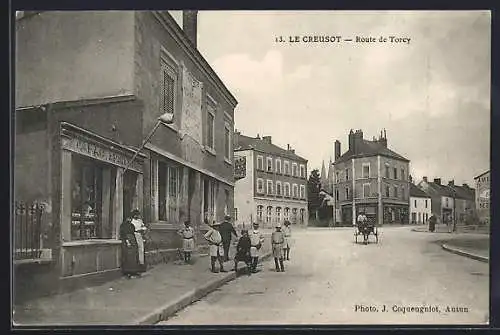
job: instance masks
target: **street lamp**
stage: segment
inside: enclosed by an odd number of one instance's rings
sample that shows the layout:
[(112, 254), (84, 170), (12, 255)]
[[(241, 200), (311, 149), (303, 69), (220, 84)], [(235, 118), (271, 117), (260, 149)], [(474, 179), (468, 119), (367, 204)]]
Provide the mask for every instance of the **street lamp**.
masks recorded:
[(144, 140), (140, 147), (138, 149), (134, 154), (132, 158), (127, 164), (125, 168), (124, 172), (126, 172), (137, 156), (154, 134), (160, 125), (161, 124), (166, 124), (164, 125), (172, 124), (174, 120), (173, 119), (173, 113), (169, 113), (167, 112), (158, 117), (157, 122), (153, 128)]

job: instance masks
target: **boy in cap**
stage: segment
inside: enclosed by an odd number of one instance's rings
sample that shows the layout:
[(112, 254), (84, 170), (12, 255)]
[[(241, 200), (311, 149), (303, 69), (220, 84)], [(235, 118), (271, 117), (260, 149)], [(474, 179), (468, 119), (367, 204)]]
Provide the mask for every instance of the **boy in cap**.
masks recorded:
[(211, 271), (215, 274), (215, 264), (218, 259), (220, 268), (220, 272), (228, 272), (224, 270), (222, 256), (223, 258), (222, 238), (219, 229), (220, 223), (213, 222), (210, 230), (203, 236), (209, 243), (210, 252), (211, 260)]
[(276, 230), (272, 233), (271, 238), (273, 256), (275, 262), (276, 272), (284, 272), (283, 247), (285, 240), (284, 234), (281, 230), (281, 223), (278, 222), (276, 225)]
[(257, 272), (257, 267), (259, 256), (259, 251), (264, 241), (264, 238), (262, 234), (259, 230), (259, 223), (254, 221), (253, 225), (253, 229), (251, 233), (250, 232), (250, 237), (251, 245), (250, 252), (252, 259), (252, 272)]

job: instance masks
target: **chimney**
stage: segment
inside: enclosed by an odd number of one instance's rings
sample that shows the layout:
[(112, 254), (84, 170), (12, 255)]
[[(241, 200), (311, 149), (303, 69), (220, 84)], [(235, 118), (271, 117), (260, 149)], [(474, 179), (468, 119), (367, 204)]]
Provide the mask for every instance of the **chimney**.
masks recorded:
[(290, 150), (291, 148), (289, 144), (287, 144), (287, 150)]
[(260, 139), (260, 135), (258, 134), (257, 133), (256, 139)]
[(434, 181), (435, 184), (441, 185), (441, 179), (439, 178), (435, 178)]
[(454, 186), (454, 180), (452, 180), (448, 182), (448, 186)]
[(197, 15), (198, 11), (196, 10), (184, 10), (183, 13), (183, 30), (184, 32), (195, 48), (197, 47)]
[(351, 129), (348, 136), (348, 150), (354, 152), (355, 152), (355, 142), (354, 144), (355, 135), (352, 129)]
[(362, 130), (359, 129), (354, 132), (351, 130), (349, 134), (349, 150), (355, 153), (357, 153), (359, 146), (359, 145), (363, 140), (363, 134)]
[(234, 131), (233, 144), (233, 148), (238, 148), (239, 146), (239, 138), (241, 134), (242, 133), (237, 130)]
[(272, 143), (271, 140), (271, 136), (263, 136), (262, 138), (266, 143), (270, 144)]
[(461, 185), (465, 188), (469, 188), (469, 187), (467, 183), (463, 183), (463, 185)]
[(413, 179), (411, 175), (409, 175), (409, 182), (413, 184)]
[(428, 180), (427, 176), (425, 176), (424, 175), (423, 180), (426, 184), (428, 181)]
[(336, 140), (334, 144), (334, 160), (337, 160), (341, 155), (341, 145), (340, 141)]

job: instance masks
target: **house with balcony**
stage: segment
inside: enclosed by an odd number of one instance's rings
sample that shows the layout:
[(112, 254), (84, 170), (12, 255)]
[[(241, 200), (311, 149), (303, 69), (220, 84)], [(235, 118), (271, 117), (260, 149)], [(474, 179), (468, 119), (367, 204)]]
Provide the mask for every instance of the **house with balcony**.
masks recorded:
[(409, 160), (388, 148), (385, 129), (380, 135), (378, 139), (368, 140), (364, 139), (362, 130), (350, 131), (348, 136), (349, 140), (348, 149), (345, 153), (341, 155), (341, 145), (338, 139), (335, 143), (334, 179), (333, 183), (334, 187), (335, 225), (349, 225), (354, 224), (357, 217), (362, 210), (368, 218), (378, 224), (409, 223)]
[[(16, 111), (15, 160), (14, 173), (15, 197), (20, 203), (42, 204), (41, 225), (30, 232), (46, 252), (37, 254), (45, 257), (41, 270), (39, 260), (30, 263), (27, 253), (18, 252), (24, 245), (15, 246), (17, 253), (26, 259), (15, 259), (16, 267), (14, 275), (17, 291), (41, 292), (45, 288), (58, 290), (76, 283), (87, 283), (120, 275), (120, 251), (119, 226), (135, 207), (143, 213), (145, 222), (151, 229), (151, 241), (146, 247), (147, 263), (151, 265), (173, 255), (182, 242), (176, 233), (185, 219), (191, 221), (199, 237), (208, 229), (203, 221), (220, 220), (233, 208), (234, 179), (232, 139), (236, 99), (197, 49), (197, 11), (184, 11), (182, 29), (167, 11), (51, 11), (22, 13), (16, 18)], [(166, 113), (173, 116), (173, 123), (156, 127), (158, 117)], [(21, 219), (25, 212), (20, 204), (18, 211)], [(148, 134), (152, 135), (146, 145), (142, 146)]]
[(307, 197), (307, 160), (296, 154), (294, 149), (289, 146), (285, 149), (273, 144), (271, 136), (255, 137), (245, 136), (239, 132), (235, 132), (234, 153), (236, 157), (244, 157), (246, 161), (246, 170), (245, 177), (236, 181), (235, 186), (234, 206), (235, 217), (239, 225), (248, 225), (252, 222), (258, 222), (264, 227), (273, 227), (276, 223), (288, 220), (295, 225), (308, 226)]

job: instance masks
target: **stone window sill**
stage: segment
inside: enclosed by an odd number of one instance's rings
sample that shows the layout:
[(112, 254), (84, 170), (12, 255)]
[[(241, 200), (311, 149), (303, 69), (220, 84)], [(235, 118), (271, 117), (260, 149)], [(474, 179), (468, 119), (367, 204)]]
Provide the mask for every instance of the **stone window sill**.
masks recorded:
[(205, 150), (205, 151), (214, 156), (216, 156), (216, 151), (212, 148), (206, 145), (204, 146)]

